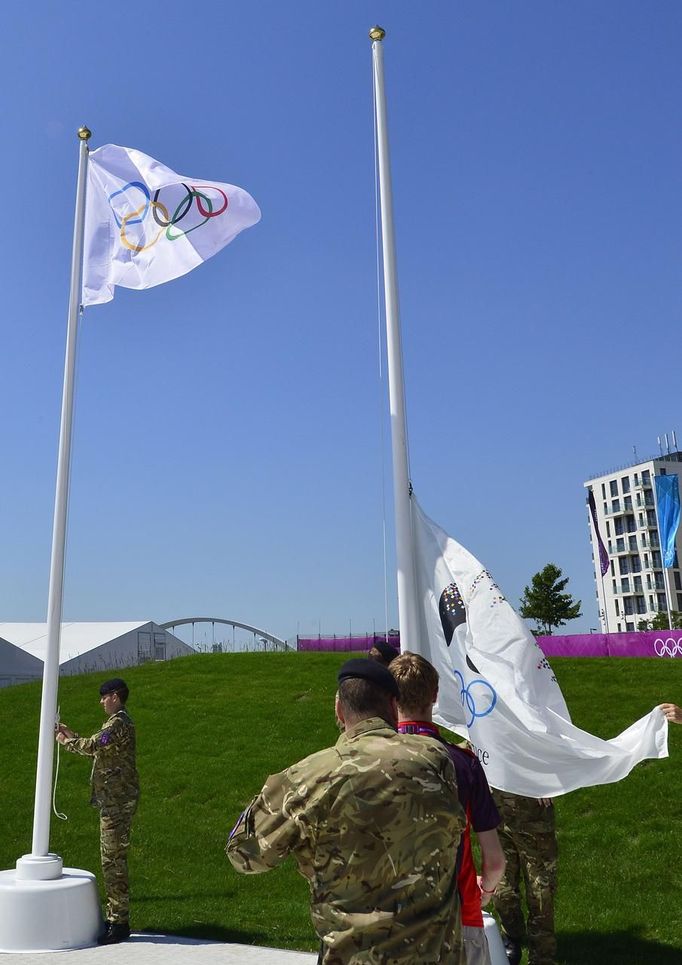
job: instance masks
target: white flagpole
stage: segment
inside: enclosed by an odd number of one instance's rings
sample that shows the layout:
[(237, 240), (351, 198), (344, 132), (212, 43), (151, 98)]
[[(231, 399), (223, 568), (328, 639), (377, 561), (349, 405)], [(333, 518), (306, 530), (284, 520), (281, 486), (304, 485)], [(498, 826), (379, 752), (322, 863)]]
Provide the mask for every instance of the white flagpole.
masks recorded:
[(86, 127), (81, 127), (78, 132), (80, 143), (72, 258), (61, 418), (48, 598), (47, 651), (44, 665), (35, 796), (32, 852), (28, 859), (47, 858), (53, 869), (45, 877), (58, 877), (61, 873), (61, 860), (49, 855), (49, 843), (51, 808), (51, 792), (55, 737), (54, 729), (57, 706), (66, 526), (68, 502), (77, 334), (81, 292), (88, 144), (91, 133)]
[(376, 131), (377, 137), (384, 286), (387, 340), (387, 361), (392, 442), (399, 624), (402, 650), (416, 648), (418, 634), (417, 607), (410, 502), (410, 489), (399, 309), (392, 202), (391, 176), (383, 70), (382, 42), (386, 32), (376, 25), (368, 32), (372, 41)]

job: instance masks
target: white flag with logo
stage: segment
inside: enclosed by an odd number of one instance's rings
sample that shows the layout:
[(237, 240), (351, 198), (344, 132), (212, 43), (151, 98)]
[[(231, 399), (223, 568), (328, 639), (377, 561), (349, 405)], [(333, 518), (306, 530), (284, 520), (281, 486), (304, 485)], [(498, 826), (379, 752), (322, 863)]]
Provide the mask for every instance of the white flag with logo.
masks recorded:
[(139, 290), (155, 286), (185, 274), (209, 258), (230, 242), (243, 230), (257, 223), (261, 216), (260, 209), (248, 192), (234, 185), (181, 176), (159, 162), (137, 150), (109, 144), (102, 146), (89, 155), (86, 200), (82, 300), (84, 306), (107, 302), (113, 298), (115, 285)]
[(574, 726), (552, 669), (527, 626), (508, 603), (484, 566), (424, 514), (413, 496), (412, 513), (417, 591), (420, 599), (420, 638), (415, 648), (437, 668), (440, 676), (439, 698), (434, 710), (434, 720), (468, 738), (485, 768), (489, 784), (499, 789), (530, 797), (551, 797), (582, 787), (620, 781), (643, 759), (667, 757), (667, 721), (658, 707), (613, 739), (602, 740)]

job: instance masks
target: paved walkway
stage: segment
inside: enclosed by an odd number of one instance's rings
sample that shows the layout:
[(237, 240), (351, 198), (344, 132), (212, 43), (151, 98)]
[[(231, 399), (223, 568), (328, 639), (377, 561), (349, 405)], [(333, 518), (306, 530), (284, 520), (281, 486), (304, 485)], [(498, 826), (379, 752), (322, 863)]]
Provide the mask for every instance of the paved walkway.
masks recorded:
[(317, 958), (316, 954), (235, 944), (230, 944), (163, 935), (135, 934), (130, 940), (116, 945), (71, 951), (57, 952), (0, 954), (0, 962), (4, 965), (97, 965), (315, 965)]

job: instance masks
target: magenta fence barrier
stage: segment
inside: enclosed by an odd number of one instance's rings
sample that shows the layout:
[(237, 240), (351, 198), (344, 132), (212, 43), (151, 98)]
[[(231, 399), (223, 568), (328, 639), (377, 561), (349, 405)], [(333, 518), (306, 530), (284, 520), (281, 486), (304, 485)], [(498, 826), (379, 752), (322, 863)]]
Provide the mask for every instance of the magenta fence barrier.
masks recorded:
[(387, 642), (399, 652), (400, 644), (398, 635), (390, 634), (387, 639), (385, 634), (368, 634), (362, 635), (306, 638), (297, 636), (297, 650), (301, 651), (350, 652), (354, 651), (358, 652), (369, 651), (377, 641)]
[(591, 634), (556, 636), (539, 636), (536, 641), (547, 657), (607, 657), (660, 658), (664, 659), (682, 658), (682, 630), (666, 630), (662, 631), (644, 631), (609, 634)]
[[(538, 636), (537, 642), (547, 657), (606, 657), (659, 658), (663, 659), (682, 658), (682, 630), (644, 631), (610, 634), (590, 634), (551, 636)], [(370, 650), (376, 641), (386, 642), (385, 634), (367, 634), (350, 636), (297, 638), (298, 651), (359, 652)], [(399, 651), (400, 639), (398, 634), (390, 634), (387, 641)]]

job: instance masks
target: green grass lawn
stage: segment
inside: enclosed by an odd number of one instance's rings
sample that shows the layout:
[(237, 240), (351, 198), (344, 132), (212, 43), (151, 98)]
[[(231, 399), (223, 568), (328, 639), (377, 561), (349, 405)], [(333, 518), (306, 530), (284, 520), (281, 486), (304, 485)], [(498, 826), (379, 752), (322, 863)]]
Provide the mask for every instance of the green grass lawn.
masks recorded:
[[(132, 915), (134, 928), (275, 946), (313, 950), (317, 945), (308, 916), (307, 886), (291, 862), (264, 876), (242, 877), (234, 873), (223, 853), (226, 837), (239, 812), (270, 774), (337, 739), (332, 707), (336, 671), (345, 654), (207, 654), (125, 670), (131, 693), (129, 709), (137, 724), (142, 799), (134, 827), (131, 854)], [(573, 965), (682, 965), (682, 914), (679, 900), (682, 888), (682, 777), (678, 757), (682, 751), (682, 727), (670, 727), (670, 760), (644, 763), (619, 784), (577, 791), (557, 802), (560, 851), (557, 914), (560, 960)], [(552, 662), (576, 724), (602, 737), (612, 737), (664, 699), (682, 703), (682, 662), (669, 660), (556, 659)], [(0, 801), (5, 827), (0, 839), (0, 868), (13, 867), (16, 858), (30, 849), (40, 688), (32, 684), (0, 690)], [(69, 822), (53, 819), (51, 845), (69, 865), (99, 872), (97, 814), (88, 804), (89, 761), (62, 752), (57, 802)], [(62, 679), (60, 686), (61, 719), (84, 735), (96, 731), (102, 719), (98, 703), (101, 674)]]

